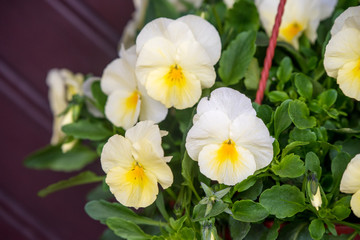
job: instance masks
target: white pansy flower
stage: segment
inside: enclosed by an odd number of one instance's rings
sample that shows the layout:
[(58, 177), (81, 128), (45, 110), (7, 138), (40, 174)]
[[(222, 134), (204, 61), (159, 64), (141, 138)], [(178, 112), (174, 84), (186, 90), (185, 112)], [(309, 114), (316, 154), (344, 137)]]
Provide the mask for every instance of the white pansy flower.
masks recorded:
[(101, 87), (104, 93), (108, 95), (108, 99), (105, 108), (105, 115), (114, 125), (127, 129), (135, 125), (138, 120), (151, 120), (155, 122), (160, 122), (167, 116), (167, 108), (160, 103), (149, 97), (145, 89), (137, 80), (135, 73), (135, 66), (136, 60), (135, 45), (129, 49), (125, 50), (123, 47), (120, 53), (121, 58), (116, 59), (105, 68), (101, 81)]
[[(51, 69), (48, 74), (46, 81), (49, 88), (49, 100), (51, 109), (54, 117), (53, 124), (53, 132), (51, 140), (51, 144), (54, 145), (61, 143), (64, 139), (65, 135), (61, 130), (62, 126), (73, 122), (73, 111), (70, 109), (65, 115), (61, 115), (66, 109), (70, 100), (72, 99), (73, 95), (77, 94), (81, 95), (83, 94), (82, 85), (84, 78), (82, 74), (74, 74), (66, 69)], [(65, 152), (71, 149), (76, 142), (72, 142), (63, 147), (63, 151)]]
[(330, 77), (336, 78), (340, 88), (344, 94), (359, 101), (360, 99), (360, 25), (360, 6), (352, 7), (343, 12), (335, 21), (331, 31), (331, 38), (326, 48), (324, 59), (324, 66), (327, 73)]
[[(297, 49), (299, 45), (298, 40), (303, 33), (308, 37), (311, 42), (315, 41), (317, 37), (317, 29), (321, 20), (328, 18), (331, 14), (338, 0), (288, 0), (285, 5), (284, 13), (282, 17), (282, 21), (280, 26), (278, 39), (290, 43)], [(278, 7), (280, 0), (255, 0), (263, 27), (268, 35), (270, 36), (273, 28)]]
[(219, 60), (221, 51), (221, 44), (219, 35), (215, 28), (209, 23), (200, 17), (192, 15), (188, 15), (175, 20), (160, 18), (155, 20), (147, 24), (139, 34), (136, 41), (136, 50), (138, 54), (138, 59), (136, 65), (136, 74), (139, 80), (145, 87), (149, 95), (153, 98), (161, 102), (168, 108), (173, 106), (178, 109), (182, 109), (192, 107), (200, 98), (202, 88), (209, 88), (215, 83), (216, 74), (213, 66)]
[(118, 135), (112, 136), (104, 146), (101, 156), (101, 162), (102, 168), (107, 175), (106, 181), (115, 197), (120, 203), (126, 206), (135, 208), (146, 207), (154, 202), (158, 193), (158, 182), (165, 189), (172, 185), (173, 179), (173, 175), (170, 168), (166, 163), (169, 159), (164, 157), (164, 153), (161, 147), (161, 132), (158, 126), (150, 121), (143, 121), (126, 131), (125, 137)]
[(347, 167), (343, 174), (340, 185), (340, 191), (346, 193), (350, 194), (354, 194), (351, 199), (350, 205), (352, 210), (357, 217), (360, 217), (360, 154), (357, 154), (350, 162)]
[(219, 88), (212, 92), (210, 98), (203, 98), (199, 103), (197, 109), (197, 114), (194, 118), (194, 124), (188, 133), (186, 140), (186, 148), (189, 155), (193, 160), (198, 161), (201, 173), (211, 179), (227, 185), (235, 185), (254, 173), (258, 169), (265, 167), (272, 161), (273, 155), (273, 149), (272, 144), (274, 139), (269, 134), (269, 132), (263, 121), (256, 116), (256, 112), (252, 107), (250, 99), (237, 91), (230, 88)]

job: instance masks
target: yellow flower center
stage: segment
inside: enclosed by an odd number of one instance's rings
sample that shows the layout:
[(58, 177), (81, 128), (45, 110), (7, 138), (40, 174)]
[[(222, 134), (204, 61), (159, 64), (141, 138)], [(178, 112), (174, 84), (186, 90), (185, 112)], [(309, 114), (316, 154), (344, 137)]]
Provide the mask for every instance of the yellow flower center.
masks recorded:
[(140, 164), (136, 162), (133, 167), (126, 175), (126, 180), (131, 183), (137, 185), (142, 185), (144, 184), (144, 180), (146, 180), (146, 178), (145, 174), (144, 169)]
[(219, 149), (218, 149), (216, 158), (219, 162), (220, 164), (226, 162), (224, 161), (230, 160), (233, 165), (239, 158), (239, 154), (237, 150), (236, 151), (236, 146), (234, 142), (230, 139), (229, 139), (225, 141), (224, 141)]
[(166, 83), (169, 86), (173, 86), (178, 87), (180, 88), (184, 86), (186, 82), (186, 80), (181, 67), (176, 64), (171, 66), (169, 71), (166, 75), (165, 77)]
[(296, 22), (294, 22), (284, 27), (280, 28), (280, 34), (284, 37), (286, 41), (291, 42), (295, 36), (296, 36), (303, 30), (303, 26), (300, 24)]
[(353, 68), (352, 73), (355, 79), (356, 78), (360, 78), (360, 59), (359, 59), (355, 67)]
[(138, 92), (139, 91), (134, 91), (127, 99), (126, 97), (125, 103), (125, 107), (126, 111), (133, 111), (135, 110), (140, 96)]

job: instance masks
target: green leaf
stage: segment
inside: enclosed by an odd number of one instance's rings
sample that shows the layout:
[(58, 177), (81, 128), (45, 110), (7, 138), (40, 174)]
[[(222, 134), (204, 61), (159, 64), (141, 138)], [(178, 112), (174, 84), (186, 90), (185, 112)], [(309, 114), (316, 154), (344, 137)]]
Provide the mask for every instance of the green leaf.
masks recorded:
[(292, 217), (297, 213), (305, 210), (306, 208), (305, 201), (305, 197), (303, 193), (295, 186), (286, 185), (278, 186), (276, 185), (271, 188), (266, 190), (261, 194), (259, 202), (268, 210), (270, 214), (274, 215), (278, 218)]
[(311, 237), (308, 228), (308, 223), (300, 222), (293, 222), (289, 224), (282, 228), (279, 234), (278, 240), (307, 240), (311, 239)]
[(263, 188), (263, 184), (261, 179), (258, 179), (255, 184), (248, 189), (244, 191), (239, 193), (238, 196), (243, 199), (248, 199), (253, 200), (257, 199), (260, 194), (261, 193)]
[(261, 104), (263, 105), (255, 105), (256, 110), (257, 114), (258, 117), (262, 119), (265, 124), (269, 124), (272, 120), (273, 114), (272, 108), (269, 106), (265, 104)]
[(213, 205), (213, 206), (210, 212), (205, 216), (206, 210), (206, 205), (201, 205), (199, 204), (194, 207), (193, 215), (194, 221), (198, 221), (213, 217), (214, 217), (222, 213), (228, 208), (228, 204), (226, 204), (220, 201), (216, 201)]
[(351, 208), (350, 210), (349, 206), (340, 205), (336, 205), (331, 211), (331, 212), (336, 218), (336, 219), (340, 221), (346, 219), (351, 213)]
[(99, 140), (105, 139), (113, 135), (112, 131), (108, 129), (102, 121), (92, 121), (88, 119), (84, 119), (86, 120), (82, 120), (69, 124), (65, 125), (62, 127), (62, 131), (66, 134), (75, 138), (82, 139), (87, 139), (96, 141)]
[(242, 181), (234, 186), (234, 191), (236, 191), (240, 192), (244, 191), (248, 189), (256, 183), (257, 179), (253, 176), (249, 176), (248, 178)]
[(315, 219), (313, 220), (312, 220), (309, 226), (309, 230), (310, 234), (313, 239), (318, 240), (322, 239), (323, 235), (324, 235), (325, 231), (324, 223), (319, 219)]
[(276, 240), (278, 236), (280, 228), (280, 222), (278, 220), (274, 220), (274, 222), (270, 229), (269, 230), (268, 234), (267, 232), (266, 240)]
[(233, 217), (237, 220), (244, 222), (256, 222), (261, 221), (266, 218), (269, 214), (267, 210), (260, 204), (252, 201), (253, 200), (242, 200), (234, 203), (233, 208), (232, 206)]
[(106, 219), (106, 224), (116, 235), (126, 239), (137, 240), (147, 239), (151, 239), (151, 236), (143, 232), (140, 227), (135, 224), (136, 223), (121, 218), (114, 217)]
[(301, 73), (299, 73), (295, 75), (295, 85), (297, 89), (297, 91), (300, 95), (301, 96), (309, 100), (311, 99), (313, 91), (313, 86), (310, 78), (307, 76)]
[(185, 214), (184, 216), (183, 216), (180, 218), (176, 220), (175, 220), (172, 218), (171, 217), (169, 222), (171, 227), (176, 231), (180, 230), (182, 228), (183, 224), (185, 221), (187, 217)]
[(86, 171), (79, 174), (78, 175), (65, 180), (60, 181), (56, 183), (50, 185), (44, 189), (40, 190), (37, 194), (41, 197), (44, 197), (51, 193), (64, 189), (85, 184), (97, 182), (101, 182), (104, 178), (103, 176), (98, 176), (94, 173), (90, 171)]
[(91, 86), (91, 91), (93, 96), (95, 100), (94, 104), (103, 114), (104, 112), (104, 110), (107, 99), (107, 95), (103, 93), (103, 92), (101, 89), (100, 81), (95, 81)]
[[(234, 3), (234, 5), (227, 11), (226, 20), (226, 26), (234, 29), (238, 32), (241, 32), (251, 30), (257, 31), (259, 27), (259, 18), (258, 14), (257, 9), (253, 1), (247, 0), (239, 0)], [(246, 11), (243, 10), (246, 9)]]
[(274, 121), (274, 128), (275, 138), (278, 138), (281, 133), (282, 132), (289, 127), (292, 121), (291, 120), (288, 113), (289, 105), (292, 101), (293, 100), (286, 100), (275, 110)]
[(272, 166), (272, 171), (277, 175), (281, 177), (295, 178), (300, 176), (304, 174), (305, 170), (304, 162), (302, 161), (298, 155), (290, 154), (281, 159), (280, 163)]
[(309, 110), (306, 104), (303, 102), (299, 100), (293, 100), (289, 105), (289, 115), (292, 121), (295, 125), (297, 128), (301, 129), (312, 128), (316, 126), (316, 119), (313, 117), (309, 117)]
[(81, 145), (77, 145), (73, 147), (69, 152), (63, 153), (60, 145), (55, 146), (48, 146), (33, 153), (26, 158), (24, 162), (25, 166), (29, 168), (40, 169), (48, 169), (56, 171), (62, 171), (67, 172), (79, 170), (88, 164), (92, 162), (97, 158), (97, 154), (93, 151), (86, 147)]
[(309, 142), (293, 141), (295, 142), (292, 142), (285, 147), (282, 152), (282, 157), (284, 157), (290, 153), (291, 151), (300, 146), (304, 146), (309, 144)]
[(269, 100), (274, 103), (278, 102), (282, 102), (288, 99), (289, 99), (289, 97), (287, 93), (283, 91), (272, 91), (268, 93)]
[(248, 68), (245, 74), (245, 78), (244, 82), (245, 86), (248, 90), (257, 90), (258, 88), (260, 77), (260, 70), (258, 62), (256, 58), (253, 58), (250, 63)]
[(165, 205), (163, 194), (161, 191), (160, 191), (155, 202), (158, 209), (161, 214), (164, 218), (164, 219), (168, 221), (169, 220), (169, 216), (166, 210)]
[(240, 33), (229, 45), (227, 49), (223, 52), (220, 60), (218, 73), (223, 81), (226, 85), (232, 85), (237, 83), (244, 77), (246, 70), (247, 70), (255, 52), (256, 47), (255, 46), (256, 33), (252, 31)]
[(320, 161), (317, 155), (313, 152), (309, 152), (306, 154), (305, 161), (305, 167), (306, 171), (308, 171), (315, 172), (318, 179), (322, 178), (321, 177), (322, 170), (320, 165)]
[(309, 142), (315, 142), (317, 138), (316, 139), (316, 134), (309, 129), (299, 129), (295, 127), (290, 133), (290, 135), (289, 133), (290, 141), (294, 141)]
[(98, 200), (100, 201), (95, 200), (95, 201), (88, 202), (85, 206), (85, 210), (88, 215), (92, 218), (99, 221), (104, 222), (109, 218), (114, 217), (125, 219), (134, 223), (137, 224), (152, 225), (159, 226), (160, 222), (155, 221), (149, 218), (138, 215), (128, 208), (118, 203), (111, 203), (104, 200)]
[(337, 91), (334, 89), (330, 89), (321, 93), (318, 97), (319, 104), (325, 109), (329, 109), (336, 101), (337, 97)]
[(241, 240), (246, 236), (250, 229), (250, 223), (237, 221), (235, 220), (230, 216), (229, 219), (230, 229), (231, 239), (236, 240)]
[(280, 65), (276, 73), (277, 78), (282, 82), (285, 83), (289, 80), (290, 80), (292, 71), (293, 71), (293, 67), (291, 59), (288, 57), (284, 57), (280, 63)]
[(350, 154), (348, 154), (344, 152), (341, 152), (336, 155), (336, 157), (332, 160), (331, 164), (331, 168), (333, 179), (333, 184), (334, 182), (333, 188), (335, 191), (339, 191), (339, 187), (342, 176), (347, 166), (351, 159), (349, 155)]
[(192, 240), (196, 240), (195, 235), (195, 233), (193, 229), (186, 227), (185, 227), (181, 229), (178, 234), (179, 238), (179, 240), (184, 239)]
[(173, 5), (168, 2), (170, 1), (164, 0), (150, 0), (146, 9), (145, 20), (144, 25), (149, 22), (157, 18), (164, 17), (168, 18), (175, 19), (179, 17), (179, 13), (176, 10)]

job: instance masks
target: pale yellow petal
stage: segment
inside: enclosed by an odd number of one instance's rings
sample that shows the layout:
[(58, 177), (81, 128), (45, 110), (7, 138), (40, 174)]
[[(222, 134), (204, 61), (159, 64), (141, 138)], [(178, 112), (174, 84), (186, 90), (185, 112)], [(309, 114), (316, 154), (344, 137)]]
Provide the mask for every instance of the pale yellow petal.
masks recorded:
[(358, 190), (352, 197), (350, 203), (351, 208), (354, 214), (359, 218), (360, 218), (360, 190)]
[(335, 21), (331, 30), (331, 35), (334, 35), (344, 28), (351, 28), (360, 29), (360, 6), (355, 6), (357, 7), (350, 7), (337, 17)]
[(256, 168), (256, 164), (253, 156), (248, 150), (236, 145), (230, 139), (221, 144), (211, 144), (204, 147), (200, 152), (198, 161), (201, 173), (211, 179), (227, 185), (234, 185), (242, 181), (255, 172)]
[(346, 193), (354, 193), (360, 190), (360, 154), (358, 154), (351, 160), (343, 174), (340, 185), (340, 191)]
[(137, 209), (141, 207), (146, 207), (152, 204), (156, 199), (158, 193), (158, 189), (157, 182), (155, 176), (151, 173), (145, 170), (139, 169), (125, 169), (121, 167), (115, 167), (110, 169), (108, 173), (106, 179), (106, 183), (110, 186), (110, 191), (114, 194), (116, 199), (122, 204), (129, 207), (133, 207)]
[(349, 97), (354, 98), (359, 101), (360, 101), (360, 58), (359, 56), (359, 60), (346, 63), (339, 71), (337, 81), (341, 90), (342, 90), (345, 95)]
[(101, 154), (101, 158), (100, 159), (102, 168), (106, 174), (111, 168), (113, 168), (119, 166), (125, 169), (130, 169), (134, 161), (132, 155), (132, 151), (131, 142), (127, 139), (120, 135), (114, 135), (108, 139), (108, 141), (104, 146)]

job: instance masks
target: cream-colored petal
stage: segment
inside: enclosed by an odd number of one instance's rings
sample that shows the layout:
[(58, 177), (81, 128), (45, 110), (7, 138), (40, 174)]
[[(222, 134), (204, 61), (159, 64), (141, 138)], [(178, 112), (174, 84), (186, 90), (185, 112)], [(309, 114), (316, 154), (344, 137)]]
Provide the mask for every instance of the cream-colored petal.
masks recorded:
[(180, 21), (186, 23), (191, 30), (194, 35), (196, 40), (203, 46), (207, 53), (211, 61), (211, 65), (215, 65), (218, 60), (219, 60), (221, 52), (221, 42), (219, 34), (213, 25), (212, 25), (201, 17), (193, 15), (188, 15), (177, 19)]
[(130, 66), (135, 67), (137, 58), (136, 50), (136, 46), (134, 45), (126, 49), (125, 48), (125, 47), (122, 43), (121, 47), (120, 52), (119, 54), (120, 58), (124, 59), (129, 65)]
[(177, 47), (183, 42), (186, 41), (192, 41), (192, 42), (196, 41), (194, 34), (189, 26), (185, 23), (177, 19), (169, 24), (167, 27), (165, 34), (166, 38), (169, 40)]
[(75, 146), (78, 141), (78, 139), (75, 139), (69, 142), (64, 143), (61, 145), (61, 149), (63, 153), (65, 153), (71, 150)]
[(359, 218), (360, 218), (360, 190), (358, 190), (352, 197), (350, 203), (351, 208), (354, 214)]
[(158, 192), (158, 188), (156, 178), (152, 173), (145, 170), (145, 172), (140, 180), (136, 180), (130, 179), (132, 177), (130, 172), (131, 170), (120, 167), (115, 167), (110, 169), (108, 173), (105, 182), (109, 185), (110, 191), (114, 194), (116, 199), (122, 204), (129, 207), (133, 207), (137, 209), (141, 207), (146, 207), (152, 204), (156, 199)]
[(354, 193), (360, 190), (360, 154), (357, 154), (350, 162), (347, 167), (343, 174), (340, 185), (340, 191), (346, 193)]
[(332, 12), (333, 12), (336, 5), (338, 1), (339, 0), (320, 0), (320, 4), (319, 2), (320, 7), (319, 8), (321, 9), (320, 14), (320, 20), (323, 20), (331, 16)]
[(117, 90), (111, 93), (108, 98), (105, 107), (105, 114), (108, 119), (115, 125), (119, 127), (123, 127), (124, 129), (128, 129), (133, 126), (134, 126), (137, 121), (139, 116), (141, 103), (141, 99), (139, 94), (136, 90), (130, 91), (123, 89), (125, 90)]
[(144, 141), (148, 141), (146, 143), (152, 146), (153, 152), (154, 150), (157, 155), (158, 156), (162, 157), (164, 156), (164, 152), (161, 146), (161, 135), (160, 130), (158, 125), (154, 124), (154, 122), (150, 121), (143, 121), (139, 122), (133, 127), (127, 130), (125, 134), (125, 137), (130, 140), (133, 145), (140, 142)]
[(140, 121), (149, 120), (153, 121), (156, 123), (158, 123), (164, 120), (168, 112), (167, 108), (161, 103), (155, 100), (148, 95), (146, 90), (144, 86), (142, 86), (139, 82), (138, 88), (141, 94), (141, 98), (142, 100), (141, 104), (140, 117), (139, 116)]
[(236, 90), (227, 87), (223, 87), (214, 90), (209, 97), (205, 97), (201, 99), (197, 107), (197, 117), (193, 119), (196, 123), (196, 119), (204, 113), (210, 111), (222, 111), (228, 116), (230, 120), (234, 120), (238, 116), (241, 114), (251, 115), (256, 116), (256, 112), (252, 106), (251, 100), (243, 94)]
[(324, 59), (324, 66), (326, 71), (328, 75), (332, 77), (337, 78), (339, 69), (343, 67), (346, 63), (354, 61), (359, 60), (360, 56), (360, 47), (359, 49), (360, 41), (360, 31), (356, 29), (352, 28), (347, 28), (342, 30), (332, 37), (329, 42), (326, 48)]
[(112, 168), (119, 166), (126, 169), (132, 168), (131, 167), (134, 161), (132, 155), (132, 151), (131, 142), (127, 139), (120, 135), (115, 135), (111, 137), (110, 137), (107, 142), (104, 146), (101, 154), (101, 158), (100, 159), (102, 168), (106, 174)]
[(89, 112), (94, 116), (100, 118), (105, 116), (94, 106), (93, 101), (95, 101), (91, 89), (92, 84), (95, 82), (100, 81), (100, 78), (96, 77), (91, 77), (85, 81), (82, 87), (83, 89), (84, 95), (89, 99), (86, 99), (86, 106)]
[(58, 69), (53, 69), (48, 72), (48, 74), (46, 80), (46, 82), (49, 88), (49, 96), (48, 94), (51, 109), (53, 113), (55, 116), (63, 112), (66, 108), (67, 104), (65, 92), (66, 91), (65, 84), (60, 74)]
[(227, 185), (234, 185), (242, 181), (255, 172), (256, 166), (253, 155), (247, 150), (239, 146), (234, 146), (229, 149), (224, 150), (222, 144), (229, 145), (226, 143), (221, 144), (213, 144), (207, 145), (200, 151), (198, 163), (199, 163), (200, 172), (206, 176), (211, 179)]
[(151, 172), (156, 178), (160, 185), (165, 189), (171, 186), (173, 182), (173, 176), (172, 172), (170, 168), (166, 163), (164, 157), (160, 157), (157, 153), (153, 151), (151, 144), (149, 144), (143, 141), (142, 143), (141, 141), (141, 147), (142, 148), (137, 151), (138, 158), (136, 159), (144, 168), (147, 172)]
[(256, 116), (246, 115), (240, 115), (232, 122), (230, 130), (230, 138), (235, 142), (237, 146), (240, 146), (248, 150), (253, 154), (256, 164), (256, 169), (260, 169), (270, 164), (272, 160), (273, 156), (273, 148), (272, 144), (274, 140), (269, 134), (269, 131), (261, 119), (257, 118)]
[(199, 154), (203, 147), (210, 144), (220, 144), (225, 140), (229, 139), (229, 135), (230, 125), (231, 121), (226, 114), (220, 111), (210, 111), (201, 115), (196, 123), (192, 127), (189, 131), (186, 138), (186, 142), (185, 146), (188, 153), (191, 158), (196, 161), (198, 160)]
[(146, 42), (154, 38), (159, 37), (165, 37), (165, 34), (167, 27), (173, 20), (166, 18), (158, 18), (154, 20), (145, 25), (138, 35), (138, 36), (136, 40), (136, 50), (137, 54), (139, 54)]
[[(344, 28), (351, 28), (360, 29), (360, 6), (355, 6), (357, 7), (350, 7), (337, 17), (335, 21), (331, 30), (331, 35), (333, 36), (338, 33), (338, 32)], [(326, 0), (321, 0), (324, 1)]]
[(360, 101), (360, 57), (359, 55), (359, 60), (346, 63), (339, 71), (337, 81), (341, 90), (342, 90), (345, 95), (349, 97), (354, 98), (359, 101)]
[(129, 65), (126, 60), (118, 58), (112, 61), (105, 69), (102, 76), (101, 81), (101, 87), (102, 91), (108, 95), (115, 91), (120, 89), (125, 90), (131, 90), (136, 88), (136, 77), (134, 71), (134, 66)]

